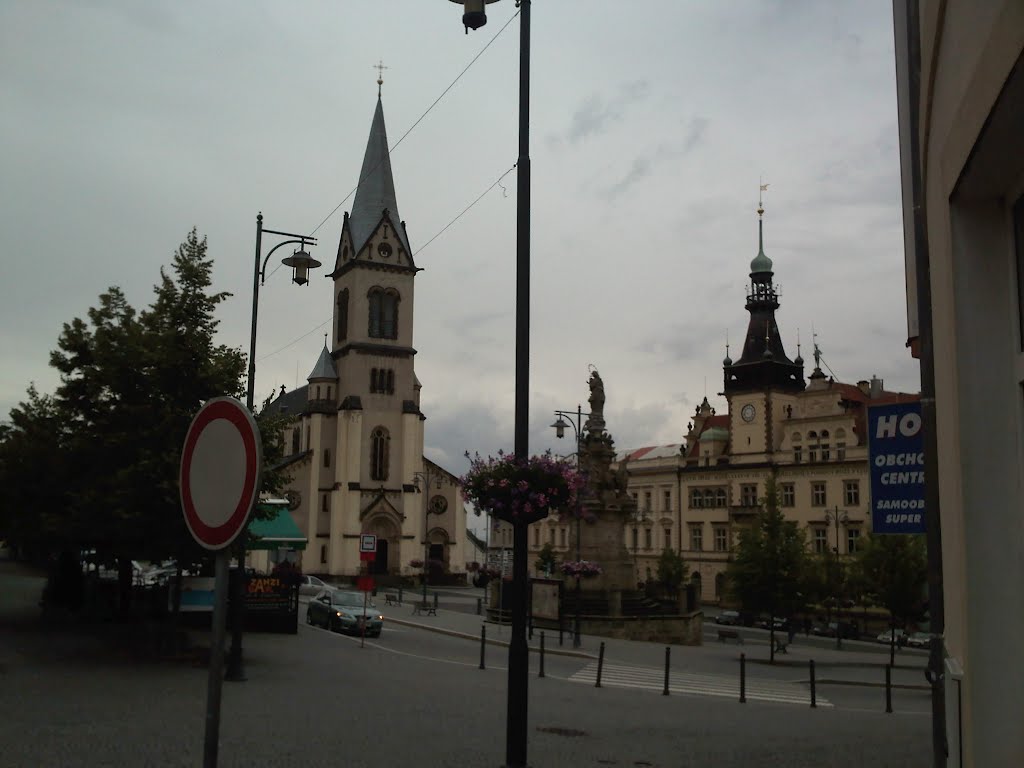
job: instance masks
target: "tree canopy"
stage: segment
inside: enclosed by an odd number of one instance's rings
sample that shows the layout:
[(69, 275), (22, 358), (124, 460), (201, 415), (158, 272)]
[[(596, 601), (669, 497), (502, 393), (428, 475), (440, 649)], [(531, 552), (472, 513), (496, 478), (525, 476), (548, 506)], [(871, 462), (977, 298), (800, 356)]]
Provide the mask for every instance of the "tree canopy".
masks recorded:
[(856, 567), (858, 578), (865, 591), (877, 603), (885, 607), (896, 621), (904, 622), (914, 618), (922, 612), (925, 586), (927, 581), (927, 554), (924, 536), (887, 534), (867, 536), (857, 554)]
[(730, 592), (746, 610), (787, 616), (802, 608), (805, 599), (802, 590), (808, 559), (803, 532), (794, 521), (786, 520), (780, 509), (778, 493), (774, 480), (770, 479), (767, 484), (765, 497), (761, 500), (762, 508), (750, 525), (741, 529), (733, 558), (726, 569)]
[[(210, 291), (212, 262), (207, 253), (207, 242), (193, 229), (174, 253), (169, 271), (162, 268), (151, 305), (138, 313), (116, 286), (107, 290), (85, 320), (77, 318), (64, 325), (50, 363), (60, 372), (60, 383), (52, 397), (29, 387), (27, 399), (11, 411), (11, 425), (0, 437), (0, 481), (14, 503), (4, 505), (0, 525), (12, 541), (40, 553), (66, 548), (91, 548), (104, 557), (195, 560), (201, 555), (183, 521), (177, 480), (181, 449), (190, 421), (205, 400), (222, 395), (242, 396), (246, 358), (240, 349), (215, 343), (217, 309), (231, 294)], [(260, 416), (265, 466), (271, 466), (282, 454), (280, 425)], [(277, 490), (283, 478), (264, 471), (264, 490)]]

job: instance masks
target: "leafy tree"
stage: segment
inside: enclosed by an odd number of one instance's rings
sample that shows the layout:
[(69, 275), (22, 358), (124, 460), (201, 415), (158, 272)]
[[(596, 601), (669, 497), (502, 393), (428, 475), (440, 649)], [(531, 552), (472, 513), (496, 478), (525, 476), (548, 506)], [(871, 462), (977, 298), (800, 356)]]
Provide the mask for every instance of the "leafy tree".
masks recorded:
[(915, 618), (921, 613), (924, 590), (927, 579), (927, 554), (924, 536), (887, 534), (867, 536), (856, 556), (857, 575), (876, 602), (889, 610), (892, 627)]
[(534, 565), (536, 571), (549, 574), (554, 572), (557, 566), (557, 557), (553, 547), (550, 543), (546, 543), (540, 551)]
[(686, 577), (686, 566), (682, 555), (671, 548), (666, 548), (660, 555), (657, 565), (657, 578), (667, 592), (672, 595), (677, 594)]
[[(746, 610), (758, 613), (765, 612), (772, 616), (790, 616), (802, 607), (804, 600), (803, 588), (807, 562), (807, 554), (804, 535), (795, 522), (786, 520), (780, 509), (778, 492), (774, 479), (769, 479), (761, 510), (754, 521), (740, 532), (735, 554), (727, 569), (727, 577), (731, 593)], [(774, 622), (772, 622), (771, 659), (774, 660)]]
[[(245, 355), (238, 349), (215, 343), (217, 309), (231, 294), (210, 291), (212, 261), (207, 255), (207, 242), (193, 229), (174, 254), (169, 271), (162, 268), (152, 304), (140, 314), (130, 306), (120, 289), (113, 287), (99, 297), (99, 306), (89, 310), (87, 322), (77, 318), (65, 325), (50, 360), (62, 378), (54, 397), (41, 396), (30, 387), (27, 400), (12, 411), (12, 426), (0, 439), (0, 476), (8, 493), (25, 502), (5, 511), (4, 526), (23, 541), (45, 542), (52, 548), (94, 548), (102, 559), (121, 562), (123, 595), (130, 593), (131, 559), (161, 560), (173, 557), (180, 563), (197, 563), (207, 556), (193, 541), (181, 515), (178, 476), (181, 448), (190, 422), (204, 401), (222, 395), (242, 396)], [(265, 467), (272, 467), (283, 454), (281, 420), (262, 413), (257, 417), (263, 438)], [(280, 473), (264, 470), (264, 489), (276, 492), (285, 481)]]

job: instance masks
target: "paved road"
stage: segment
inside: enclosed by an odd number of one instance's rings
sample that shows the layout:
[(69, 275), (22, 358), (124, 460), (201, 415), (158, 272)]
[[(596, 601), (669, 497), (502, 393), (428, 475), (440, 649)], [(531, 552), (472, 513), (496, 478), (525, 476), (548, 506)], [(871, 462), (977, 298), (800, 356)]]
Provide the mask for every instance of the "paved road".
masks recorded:
[[(547, 654), (545, 679), (537, 678), (539, 657), (531, 656), (529, 762), (536, 768), (571, 766), (840, 766), (929, 766), (930, 723), (898, 696), (896, 714), (883, 714), (878, 689), (832, 685), (823, 696), (835, 706), (812, 709), (806, 704), (803, 669), (750, 662), (746, 705), (728, 694), (740, 649), (715, 643), (699, 649), (673, 647), (670, 697), (649, 685), (663, 661), (664, 647), (608, 640), (605, 669), (631, 685), (595, 687), (589, 680), (599, 640), (587, 637), (581, 654)], [(361, 641), (302, 625), (297, 636), (247, 635), (246, 644), (248, 682), (224, 685), (220, 766), (487, 766), (500, 765), (504, 756), (506, 652), (499, 644), (486, 646), (486, 670), (479, 669), (479, 616), (442, 608), (437, 617), (411, 617), (410, 606), (386, 608), (387, 627), (380, 640)], [(0, 608), (16, 613), (16, 602), (25, 610), (0, 635), (0, 766), (201, 766), (207, 670), (181, 662), (148, 663), (112, 651), (103, 634), (37, 627), (31, 620), (31, 600), (5, 599)], [(32, 590), (31, 583), (0, 572), (0, 595)], [(771, 694), (792, 693), (792, 701), (751, 697), (752, 690)], [(488, 626), (488, 639), (507, 639), (509, 630)], [(768, 650), (750, 641), (743, 651), (755, 656)], [(867, 707), (857, 693), (869, 692), (876, 704)], [(862, 666), (835, 667), (855, 676)]]

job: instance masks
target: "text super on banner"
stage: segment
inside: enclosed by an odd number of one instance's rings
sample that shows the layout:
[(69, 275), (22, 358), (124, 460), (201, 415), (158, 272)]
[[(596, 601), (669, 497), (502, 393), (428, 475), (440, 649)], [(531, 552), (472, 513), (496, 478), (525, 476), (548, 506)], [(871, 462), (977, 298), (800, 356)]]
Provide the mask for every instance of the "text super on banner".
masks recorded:
[(868, 407), (868, 436), (873, 534), (925, 534), (924, 453), (920, 402), (911, 402)]

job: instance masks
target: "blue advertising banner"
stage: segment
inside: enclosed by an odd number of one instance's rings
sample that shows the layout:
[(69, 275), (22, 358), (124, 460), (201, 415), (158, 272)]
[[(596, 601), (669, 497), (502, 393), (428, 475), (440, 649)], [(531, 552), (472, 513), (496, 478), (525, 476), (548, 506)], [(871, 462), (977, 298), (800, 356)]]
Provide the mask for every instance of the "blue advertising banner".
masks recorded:
[(919, 401), (868, 407), (868, 432), (872, 517), (872, 532), (878, 534), (925, 534), (924, 461), (921, 413)]

